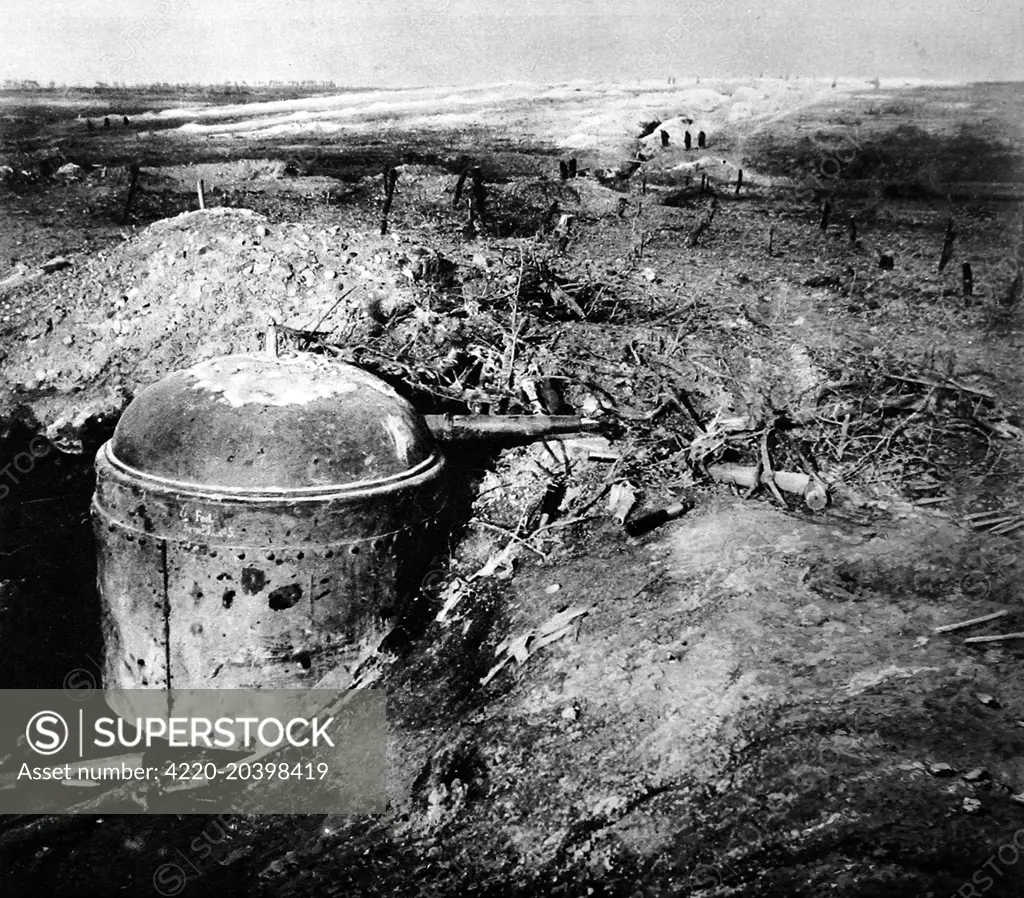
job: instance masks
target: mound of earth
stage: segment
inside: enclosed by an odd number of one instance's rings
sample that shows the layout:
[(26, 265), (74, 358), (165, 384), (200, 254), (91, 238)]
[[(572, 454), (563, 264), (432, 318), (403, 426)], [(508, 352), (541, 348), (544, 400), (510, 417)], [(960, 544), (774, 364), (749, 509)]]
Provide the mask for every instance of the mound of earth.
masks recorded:
[(51, 310), (18, 333), (7, 335), (2, 360), (6, 376), (0, 390), (0, 422), (15, 419), (45, 433), (51, 441), (65, 452), (81, 451), (81, 433), (93, 422), (116, 418), (136, 391), (170, 372), (218, 355), (257, 349), (270, 322), (298, 329), (319, 327), (357, 340), (377, 327), (376, 320), (415, 303), (411, 288), (416, 250), (402, 251), (399, 240), (357, 237), (336, 227), (314, 230), (298, 224), (269, 225), (264, 217), (245, 209), (215, 208), (157, 222), (109, 252), (86, 258), (31, 285), (21, 298), (26, 307)]

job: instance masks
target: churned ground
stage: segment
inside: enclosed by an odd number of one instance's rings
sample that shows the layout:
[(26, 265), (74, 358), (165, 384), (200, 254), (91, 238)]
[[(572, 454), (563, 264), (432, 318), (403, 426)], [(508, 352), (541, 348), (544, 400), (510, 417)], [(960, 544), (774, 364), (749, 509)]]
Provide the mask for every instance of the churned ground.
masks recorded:
[[(1021, 407), (1019, 98), (1010, 87), (769, 83), (654, 87), (564, 85), (538, 97), (521, 89), (252, 107), (132, 108), (132, 129), (88, 135), (83, 121), (132, 98), (90, 98), (67, 108), (20, 102), (16, 135), (4, 140), (9, 167), (0, 291), (2, 462), (22, 458), (0, 512), (0, 670), (9, 686), (58, 686), (99, 652), (87, 511), (92, 455), (140, 387), (205, 357), (260, 349), (271, 321), (289, 351), (314, 351), (361, 364), (399, 387), (421, 411), (582, 412), (602, 420), (602, 436), (453, 458), (449, 550), (433, 559), (408, 623), (372, 663), (389, 696), (390, 812), (385, 818), (60, 817), (5, 820), (0, 835), (0, 869), (9, 894), (151, 894), (156, 883), (175, 894), (360, 895), (1019, 895), (1024, 844), (1022, 641), (964, 642), (1020, 631)], [(813, 512), (800, 494), (724, 483), (722, 465), (805, 474), (828, 490), (829, 505)], [(694, 509), (642, 537), (627, 536), (617, 516), (661, 507), (690, 496)], [(399, 171), (386, 233), (380, 234), (385, 164)], [(486, 194), (470, 218), (473, 179), (458, 180), (478, 164)], [(676, 129), (705, 130), (709, 146), (685, 150)], [(131, 161), (141, 166), (136, 196), (125, 214)], [(580, 176), (562, 181), (557, 162), (573, 156)], [(961, 631), (935, 628), (1007, 611)], [(938, 267), (953, 219), (951, 259)], [(209, 208), (195, 209), (200, 177)]]

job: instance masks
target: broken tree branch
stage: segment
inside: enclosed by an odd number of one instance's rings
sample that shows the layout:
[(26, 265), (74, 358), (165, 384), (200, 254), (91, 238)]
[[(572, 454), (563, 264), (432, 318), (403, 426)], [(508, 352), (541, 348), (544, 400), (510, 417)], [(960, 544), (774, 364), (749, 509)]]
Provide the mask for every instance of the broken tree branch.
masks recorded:
[(1006, 610), (1002, 610), (996, 612), (953, 624), (944, 625), (934, 628), (934, 633), (943, 633), (952, 632), (1008, 616), (1010, 612)]

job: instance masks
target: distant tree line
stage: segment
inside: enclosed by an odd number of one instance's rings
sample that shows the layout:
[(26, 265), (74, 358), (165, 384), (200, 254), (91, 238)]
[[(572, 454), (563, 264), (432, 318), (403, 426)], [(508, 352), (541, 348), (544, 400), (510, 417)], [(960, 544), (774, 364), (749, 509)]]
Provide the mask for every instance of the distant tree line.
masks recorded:
[(121, 82), (98, 82), (93, 85), (64, 85), (51, 81), (45, 85), (34, 79), (21, 79), (5, 78), (2, 82), (2, 89), (6, 91), (19, 91), (92, 94), (99, 93), (108, 95), (112, 92), (135, 93), (139, 92), (177, 94), (188, 92), (201, 92), (206, 94), (227, 96), (248, 93), (255, 90), (277, 89), (321, 92), (345, 89), (332, 81), (320, 81), (310, 80), (296, 81), (226, 82), (219, 84), (211, 84), (176, 82), (160, 82), (132, 85)]

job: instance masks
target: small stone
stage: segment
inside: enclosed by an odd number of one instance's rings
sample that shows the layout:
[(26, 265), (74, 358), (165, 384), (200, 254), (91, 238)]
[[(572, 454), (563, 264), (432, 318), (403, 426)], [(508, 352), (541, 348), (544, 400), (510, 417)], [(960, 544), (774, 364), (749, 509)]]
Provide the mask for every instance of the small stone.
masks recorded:
[(553, 583), (545, 587), (545, 592), (550, 595), (556, 593), (561, 590), (561, 585), (557, 583)]
[(72, 180), (76, 180), (82, 176), (82, 168), (76, 164), (70, 162), (61, 166), (56, 172), (56, 176)]
[(1011, 800), (1017, 803), (1024, 805), (1024, 793), (1019, 793), (1010, 796)]
[(963, 808), (966, 813), (973, 814), (979, 814), (983, 811), (981, 803), (979, 800), (968, 797), (963, 798)]
[(993, 708), (999, 708), (1000, 706), (999, 702), (992, 696), (986, 693), (979, 693), (975, 693), (976, 698), (985, 706)]
[(648, 267), (648, 268), (643, 269), (642, 274), (645, 280), (652, 284), (657, 278), (657, 275), (653, 268)]
[(472, 259), (472, 263), (476, 268), (486, 269), (490, 267), (490, 261), (485, 255), (478, 253), (473, 255)]
[(581, 407), (584, 413), (589, 416), (592, 416), (601, 410), (601, 405), (597, 398), (590, 394), (588, 394), (584, 399)]
[(562, 718), (570, 721), (576, 721), (579, 717), (579, 709), (574, 706), (568, 706), (562, 710), (561, 715)]
[(65, 335), (62, 340), (63, 345), (69, 347), (73, 345), (74, 341), (74, 337), (71, 335)]
[(263, 225), (261, 224), (256, 226), (255, 231), (256, 235), (261, 238), (268, 236), (268, 229)]
[(816, 604), (813, 603), (802, 607), (797, 610), (800, 626), (816, 626), (821, 624), (827, 618), (822, 609)]
[(963, 775), (963, 779), (968, 782), (979, 782), (990, 779), (989, 773), (983, 768), (974, 768)]
[(936, 763), (928, 766), (928, 772), (935, 777), (945, 778), (954, 776), (956, 772), (952, 766), (946, 763)]

